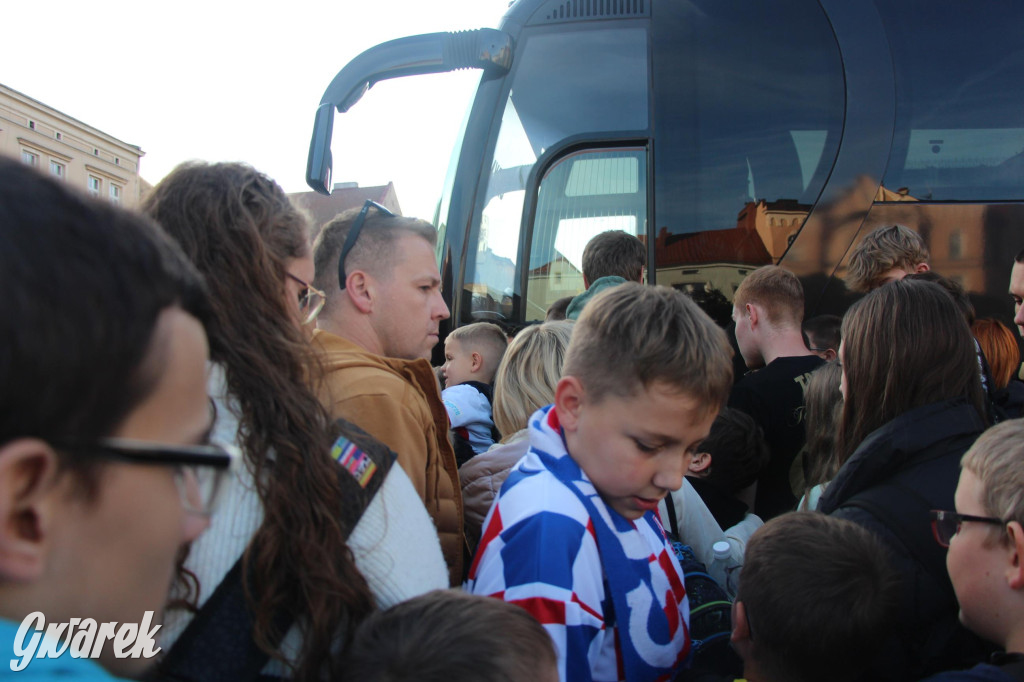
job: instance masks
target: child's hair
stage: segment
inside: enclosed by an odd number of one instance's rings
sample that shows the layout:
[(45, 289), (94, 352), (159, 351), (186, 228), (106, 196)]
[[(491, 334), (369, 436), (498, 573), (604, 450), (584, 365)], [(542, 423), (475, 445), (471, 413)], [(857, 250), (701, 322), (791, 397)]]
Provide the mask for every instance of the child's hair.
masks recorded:
[(773, 265), (766, 265), (755, 270), (745, 277), (734, 294), (733, 302), (734, 308), (741, 309), (748, 303), (755, 303), (763, 308), (770, 324), (774, 325), (799, 327), (804, 315), (804, 292), (799, 279), (791, 272), (781, 267)]
[(793, 682), (817, 682), (822, 679), (851, 680), (860, 677), (870, 656), (865, 655), (886, 639), (898, 593), (898, 582), (883, 545), (871, 532), (852, 522), (814, 512), (792, 512), (772, 519), (754, 533), (747, 545), (736, 601), (743, 604), (750, 635), (750, 656), (765, 680)]
[(495, 373), (508, 347), (508, 341), (505, 331), (496, 324), (485, 322), (478, 322), (456, 328), (449, 333), (447, 339), (457, 341), (460, 345), (461, 349), (467, 352), (479, 352), (483, 359), (481, 379), (482, 383), (489, 383), (494, 379)]
[(711, 462), (706, 479), (730, 494), (736, 494), (753, 484), (770, 459), (770, 452), (764, 438), (762, 428), (747, 413), (731, 408), (724, 408), (714, 420), (708, 436), (701, 444), (700, 450), (710, 454)]
[(843, 464), (836, 446), (836, 429), (839, 423), (842, 407), (842, 396), (840, 392), (842, 369), (838, 362), (829, 362), (813, 371), (805, 389), (805, 420), (806, 436), (804, 456), (805, 467), (808, 472), (807, 483), (808, 488), (831, 481)]
[(911, 409), (940, 401), (965, 398), (984, 416), (985, 411), (974, 340), (963, 315), (946, 290), (931, 282), (904, 279), (892, 282), (869, 293), (850, 308), (843, 320), (844, 355), (843, 360), (847, 389), (836, 443), (845, 460), (871, 432)]
[(995, 389), (1004, 389), (1018, 373), (1021, 363), (1019, 347), (1015, 336), (1011, 330), (998, 320), (991, 318), (976, 319), (972, 326), (972, 332), (979, 343), (989, 366)]
[(847, 285), (852, 291), (864, 293), (879, 287), (883, 284), (881, 277), (892, 268), (901, 267), (911, 271), (917, 264), (929, 262), (930, 255), (922, 237), (917, 233), (901, 225), (892, 225), (877, 228), (865, 237), (854, 249), (850, 257), (848, 269), (845, 279)]
[(803, 321), (802, 329), (807, 338), (809, 349), (813, 351), (823, 351), (829, 349), (838, 352), (841, 341), (841, 327), (842, 317), (835, 315), (820, 315)]
[(626, 283), (600, 293), (587, 305), (576, 324), (567, 353), (563, 375), (578, 377), (590, 401), (599, 402), (609, 395), (628, 397), (656, 383), (661, 383), (698, 400), (708, 412), (717, 412), (725, 402), (732, 384), (732, 350), (726, 335), (691, 299), (681, 292), (664, 286), (650, 287), (635, 283)]
[(529, 327), (521, 331), (510, 343), (495, 378), (494, 387), (493, 415), (496, 428), (507, 439), (526, 426), (531, 415), (538, 409), (553, 402), (557, 383), (561, 376), (566, 353), (574, 325), (573, 321), (557, 321)]
[(452, 590), (438, 590), (414, 598), (372, 615), (358, 629), (351, 647), (341, 680), (359, 682), (519, 682), (526, 680), (544, 680), (555, 676), (557, 660), (552, 640), (545, 629), (524, 609), (501, 600)]
[[(1024, 524), (1024, 419), (1013, 419), (1001, 423), (985, 431), (964, 455), (961, 462), (962, 467), (975, 475), (981, 483), (981, 501), (986, 514), (1008, 521), (1015, 521)], [(1004, 527), (993, 527), (991, 541), (1008, 542), (1008, 536)]]
[(545, 321), (548, 322), (557, 321), (566, 319), (567, 308), (574, 298), (573, 296), (568, 296), (557, 299), (550, 305), (546, 312)]
[[(176, 306), (205, 324), (209, 319), (209, 305), (203, 279), (174, 242), (149, 218), (92, 198), (15, 160), (0, 156), (0, 283), (5, 299), (0, 324), (0, 444), (24, 437), (91, 443), (111, 434), (137, 406), (150, 396), (163, 369), (154, 334), (163, 312)], [(102, 462), (58, 448), (59, 465), (72, 473), (75, 486), (87, 495), (96, 493)]]
[(590, 240), (585, 247), (582, 256), (582, 273), (588, 285), (605, 276), (617, 276), (633, 282), (640, 282), (647, 258), (646, 247), (637, 237), (621, 230), (608, 230), (597, 235)]
[(976, 318), (976, 312), (974, 306), (962, 285), (933, 271), (924, 271), (926, 272), (908, 274), (904, 279), (927, 281), (936, 283), (949, 293), (969, 325), (973, 324)]

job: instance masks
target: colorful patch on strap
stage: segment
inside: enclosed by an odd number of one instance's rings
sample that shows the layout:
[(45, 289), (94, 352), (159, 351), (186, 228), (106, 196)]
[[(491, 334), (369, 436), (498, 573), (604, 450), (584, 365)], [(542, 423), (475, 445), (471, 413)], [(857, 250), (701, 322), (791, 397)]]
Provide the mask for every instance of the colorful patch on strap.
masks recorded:
[(361, 487), (366, 487), (376, 471), (377, 467), (375, 463), (368, 454), (363, 451), (342, 435), (334, 443), (331, 450), (331, 456), (356, 479)]

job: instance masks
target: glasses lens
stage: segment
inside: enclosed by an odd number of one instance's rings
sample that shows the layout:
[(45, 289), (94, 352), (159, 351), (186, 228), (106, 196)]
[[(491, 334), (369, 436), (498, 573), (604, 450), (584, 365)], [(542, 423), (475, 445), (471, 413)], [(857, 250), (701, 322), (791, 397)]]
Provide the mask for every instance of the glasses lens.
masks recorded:
[(933, 532), (938, 543), (944, 547), (948, 547), (951, 540), (958, 530), (959, 526), (959, 519), (956, 515), (945, 512), (939, 512), (933, 520)]
[(205, 516), (209, 516), (215, 511), (222, 485), (223, 476), (226, 471), (207, 466), (185, 466), (177, 467), (176, 480), (184, 509), (191, 513)]
[(324, 296), (318, 291), (310, 289), (305, 305), (303, 305), (303, 312), (305, 316), (303, 324), (312, 324), (317, 318), (325, 304), (326, 300)]

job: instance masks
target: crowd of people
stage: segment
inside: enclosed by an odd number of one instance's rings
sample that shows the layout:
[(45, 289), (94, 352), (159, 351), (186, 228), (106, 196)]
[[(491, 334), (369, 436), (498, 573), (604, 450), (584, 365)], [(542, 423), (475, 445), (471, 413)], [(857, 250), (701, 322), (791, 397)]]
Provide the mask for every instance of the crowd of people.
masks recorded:
[[(998, 320), (978, 319), (962, 287), (932, 272), (921, 236), (899, 225), (878, 228), (857, 244), (849, 260), (847, 285), (861, 295), (844, 314), (807, 319), (801, 280), (781, 266), (764, 266), (747, 275), (734, 294), (731, 335), (680, 290), (643, 285), (647, 248), (621, 230), (601, 233), (583, 250), (584, 293), (553, 304), (545, 321), (514, 333), (485, 321), (456, 327), (444, 340), (444, 365), (429, 364), (449, 311), (442, 296), (434, 227), (371, 202), (314, 226), (274, 181), (246, 164), (189, 162), (172, 171), (133, 212), (88, 197), (15, 161), (0, 159), (0, 277), (8, 302), (0, 322), (0, 635), (14, 678), (41, 679), (465, 681), (572, 680), (809, 682), (813, 680), (1018, 680), (1024, 677), (1024, 396), (1017, 338)], [(1010, 267), (1016, 323), (1024, 327), (1024, 250)], [(730, 655), (711, 654), (718, 638), (732, 642)]]

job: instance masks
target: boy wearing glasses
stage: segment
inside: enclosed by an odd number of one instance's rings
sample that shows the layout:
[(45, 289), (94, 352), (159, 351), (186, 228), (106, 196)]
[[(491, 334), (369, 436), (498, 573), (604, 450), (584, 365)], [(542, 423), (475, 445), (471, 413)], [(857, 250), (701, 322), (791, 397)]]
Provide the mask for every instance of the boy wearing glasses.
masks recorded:
[[(0, 159), (0, 290), (4, 292), (4, 314), (0, 316), (0, 671), (21, 671), (33, 679), (112, 679), (109, 674), (137, 676), (152, 662), (152, 642), (135, 657), (122, 657), (125, 647), (113, 638), (82, 651), (77, 647), (93, 642), (88, 625), (113, 623), (133, 640), (155, 636), (182, 545), (195, 539), (206, 527), (218, 480), (233, 458), (223, 451), (205, 444), (212, 419), (206, 394), (207, 339), (202, 325), (206, 298), (200, 277), (160, 230), (146, 218), (80, 195), (14, 161)], [(39, 629), (61, 626), (58, 646), (47, 645)]]
[(984, 432), (963, 457), (961, 474), (955, 496), (956, 511), (932, 511), (933, 527), (937, 541), (947, 547), (947, 569), (960, 606), (960, 620), (968, 628), (981, 637), (1000, 646), (1006, 652), (993, 655), (990, 663), (982, 663), (969, 670), (943, 673), (928, 679), (938, 682), (969, 681), (1005, 682), (1024, 679), (1024, 522), (1024, 420), (1018, 419), (1004, 422)]

